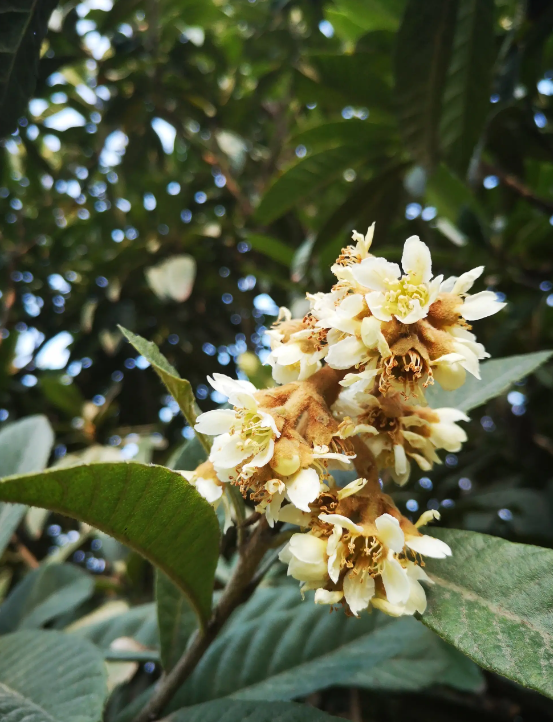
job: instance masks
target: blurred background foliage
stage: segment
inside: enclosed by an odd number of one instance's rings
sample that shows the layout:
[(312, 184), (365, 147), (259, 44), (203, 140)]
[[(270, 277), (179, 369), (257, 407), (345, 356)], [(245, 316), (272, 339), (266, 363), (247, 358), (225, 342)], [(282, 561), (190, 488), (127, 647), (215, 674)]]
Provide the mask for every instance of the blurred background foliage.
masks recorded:
[[(33, 413), (45, 413), (56, 432), (53, 460), (62, 464), (74, 458), (135, 458), (175, 464), (192, 432), (155, 376), (117, 330), (118, 323), (156, 342), (181, 375), (189, 379), (204, 410), (222, 400), (206, 386), (206, 374), (218, 372), (248, 376), (259, 385), (269, 383), (266, 330), (283, 304), (304, 315), (306, 291), (326, 290), (331, 282), (329, 266), (352, 233), (376, 221), (374, 253), (399, 261), (404, 239), (417, 233), (431, 248), (436, 273), (453, 274), (484, 264), (484, 284), (510, 303), (501, 316), (478, 323), (477, 335), (494, 358), (553, 347), (553, 2), (549, 0), (112, 0), (40, 1), (28, 4), (31, 34), (5, 22), (6, 39), (14, 41), (0, 63), (1, 132), (0, 165), (0, 422), (10, 422)], [(553, 418), (551, 411), (553, 372), (550, 366), (472, 414), (467, 446), (428, 477), (416, 478), (395, 497), (405, 513), (440, 507), (447, 525), (495, 534), (513, 540), (553, 546)], [(374, 701), (370, 719), (395, 720), (408, 709), (413, 719), (471, 718), (490, 720), (553, 719), (552, 704), (493, 677), (486, 696), (418, 696), (416, 714), (409, 696)], [(87, 552), (73, 560), (99, 576), (97, 590), (119, 588), (118, 565), (125, 559), (126, 588), (134, 602), (150, 598), (152, 577), (144, 561), (126, 556), (114, 542), (86, 538)], [(34, 512), (21, 535), (38, 558), (84, 539), (69, 537), (56, 520)], [(26, 564), (19, 545), (8, 549), (14, 564)], [(336, 712), (345, 693), (339, 692), (326, 708)]]

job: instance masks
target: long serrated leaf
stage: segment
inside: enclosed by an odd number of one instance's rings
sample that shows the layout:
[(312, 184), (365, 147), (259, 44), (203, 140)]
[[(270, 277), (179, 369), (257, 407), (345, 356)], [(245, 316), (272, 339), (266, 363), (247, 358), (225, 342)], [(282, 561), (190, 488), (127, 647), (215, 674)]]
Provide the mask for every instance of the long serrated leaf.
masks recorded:
[(421, 620), (432, 630), (483, 667), (553, 698), (553, 678), (551, 671), (553, 660), (553, 584), (551, 578), (553, 551), (529, 545), (515, 544), (493, 536), (458, 530), (433, 530), (433, 534), (451, 546), (453, 557), (437, 562), (429, 560), (426, 568), (435, 584), (428, 590), (428, 607)]
[(94, 612), (87, 618), (81, 618), (65, 630), (71, 633), (88, 639), (103, 650), (109, 649), (113, 641), (122, 637), (129, 637), (145, 647), (155, 648), (159, 647), (159, 638), (157, 626), (156, 606), (153, 602), (120, 611), (116, 609), (111, 609), (108, 604), (106, 609), (100, 608)]
[(495, 54), (494, 30), (495, 8), (493, 0), (458, 0), (457, 18), (451, 58), (447, 73), (443, 98), (443, 108), (440, 126), (440, 138), (443, 151), (449, 165), (464, 177), (469, 163), (479, 138), (483, 132), (490, 105), (489, 100), (491, 89), (492, 70)]
[[(54, 441), (54, 433), (47, 418), (41, 414), (22, 419), (6, 426), (0, 432), (0, 477), (5, 476), (42, 470), (47, 464)], [(27, 509), (26, 505), (0, 503), (0, 556), (2, 555), (25, 513)]]
[(89, 642), (55, 631), (34, 631), (26, 630), (0, 637), (0, 718), (12, 722), (97, 722), (101, 719), (104, 701), (107, 691), (105, 666), (101, 653)]
[(289, 700), (350, 679), (355, 672), (368, 669), (393, 657), (425, 633), (413, 618), (394, 620), (378, 613), (355, 620), (339, 614), (328, 615), (328, 610), (314, 604), (312, 598), (303, 603), (298, 590), (295, 586), (259, 590), (250, 601), (239, 610), (229, 626), (210, 648), (193, 673), (177, 694), (169, 709), (172, 709), (230, 695), (242, 699)]
[(59, 0), (0, 0), (0, 137), (6, 136), (15, 129), (18, 118), (24, 113), (26, 105), (34, 91), (37, 78), (37, 71), (41, 45), (47, 31), (48, 20)]
[[(156, 344), (147, 340), (119, 325), (120, 330), (123, 334), (134, 347), (152, 366), (170, 393), (178, 404), (185, 418), (190, 426), (194, 427), (197, 416), (201, 413), (196, 403), (190, 382), (181, 378), (176, 370), (167, 360), (159, 350)], [(211, 442), (208, 436), (195, 432), (205, 449), (209, 451), (211, 447)]]
[(408, 0), (397, 38), (395, 65), (395, 88), (400, 126), (407, 147), (416, 161), (428, 168), (433, 167), (438, 159), (439, 137), (439, 127), (445, 79), (450, 57), (456, 17), (457, 0)]
[(163, 467), (132, 462), (110, 463), (100, 463), (48, 470), (40, 474), (9, 477), (0, 481), (0, 500), (20, 502), (49, 509), (81, 520), (107, 533), (135, 550), (164, 571), (187, 596), (203, 623), (210, 614), (213, 583), (219, 548), (219, 531), (217, 518), (212, 508), (181, 475)]
[(42, 566), (28, 574), (12, 591), (0, 608), (0, 635), (18, 630), (38, 628), (55, 618), (70, 611), (92, 596), (94, 589), (94, 579), (83, 570), (71, 564), (58, 564), (49, 566)]
[(507, 391), (512, 384), (530, 374), (553, 356), (553, 351), (542, 351), (534, 353), (490, 360), (482, 363), (480, 369), (481, 381), (468, 374), (465, 383), (458, 389), (454, 391), (445, 391), (436, 384), (427, 390), (427, 399), (432, 408), (451, 407), (467, 412), (483, 404), (487, 401)]
[(273, 702), (269, 705), (258, 702), (241, 702), (230, 700), (225, 700), (206, 703), (175, 712), (161, 722), (317, 722), (327, 722), (338, 721), (338, 718), (312, 707), (288, 702)]

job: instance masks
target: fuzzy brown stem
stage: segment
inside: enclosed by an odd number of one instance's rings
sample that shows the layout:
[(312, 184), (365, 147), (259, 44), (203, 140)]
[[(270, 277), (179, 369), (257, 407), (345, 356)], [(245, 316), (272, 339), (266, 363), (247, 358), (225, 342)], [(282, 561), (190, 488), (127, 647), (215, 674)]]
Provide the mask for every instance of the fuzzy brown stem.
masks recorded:
[(152, 722), (157, 719), (179, 688), (192, 672), (234, 610), (248, 599), (255, 589), (252, 579), (261, 560), (271, 545), (272, 535), (265, 519), (262, 519), (259, 525), (250, 538), (243, 550), (233, 575), (222, 595), (208, 623), (203, 631), (197, 630), (193, 637), (192, 641), (171, 672), (162, 678), (157, 689), (145, 707), (132, 722)]
[(335, 402), (342, 388), (339, 382), (343, 379), (347, 372), (343, 370), (335, 370), (328, 366), (325, 366), (304, 382), (313, 388), (315, 392), (321, 395), (329, 407)]
[(353, 463), (357, 472), (363, 478), (369, 480), (363, 490), (363, 496), (376, 491), (381, 492), (376, 461), (371, 451), (363, 441), (357, 436), (350, 438), (356, 456)]

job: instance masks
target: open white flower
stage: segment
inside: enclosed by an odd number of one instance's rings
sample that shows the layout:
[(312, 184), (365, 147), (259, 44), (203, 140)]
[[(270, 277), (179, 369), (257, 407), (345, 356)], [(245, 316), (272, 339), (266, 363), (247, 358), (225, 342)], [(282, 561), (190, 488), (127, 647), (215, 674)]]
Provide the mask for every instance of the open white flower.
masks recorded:
[(340, 286), (344, 288), (355, 288), (357, 284), (351, 272), (353, 265), (360, 263), (371, 254), (369, 252), (374, 236), (375, 224), (373, 223), (369, 228), (365, 236), (355, 230), (352, 233), (352, 239), (356, 245), (350, 245), (342, 249), (341, 253), (335, 263), (331, 268), (332, 273), (337, 277)]
[(239, 475), (245, 479), (270, 461), (274, 452), (274, 440), (280, 436), (274, 418), (268, 413), (261, 411), (254, 395), (255, 387), (247, 381), (237, 381), (221, 374), (214, 374), (214, 379), (208, 378), (214, 388), (228, 397), (235, 409), (218, 409), (201, 414), (197, 419), (195, 429), (201, 433), (215, 436), (209, 458), (222, 481), (235, 480)]
[(326, 354), (326, 348), (319, 348), (314, 338), (314, 330), (309, 328), (294, 332), (284, 344), (273, 337), (271, 342), (272, 350), (265, 362), (272, 366), (272, 376), (277, 383), (284, 384), (296, 381), (301, 381), (308, 378), (321, 368), (321, 360)]
[[(410, 557), (421, 555), (442, 559), (451, 554), (450, 548), (443, 541), (419, 533), (416, 527), (404, 520), (408, 530), (404, 531), (397, 518), (388, 513), (383, 513), (370, 523), (355, 523), (347, 516), (337, 513), (320, 513), (319, 518), (324, 524), (333, 526), (329, 536), (319, 536), (313, 532), (293, 535), (289, 543), (280, 555), (280, 560), (288, 564), (288, 574), (302, 582), (302, 593), (309, 589), (316, 589), (315, 601), (319, 604), (336, 604), (343, 600), (355, 616), (372, 604), (393, 615), (410, 614), (424, 609), (426, 602), (424, 591), (418, 581), (427, 579), (426, 574)], [(418, 524), (422, 525), (439, 514), (423, 514)]]
[(367, 257), (360, 263), (352, 267), (351, 272), (355, 281), (367, 290), (365, 299), (372, 314), (381, 321), (391, 321), (393, 317), (406, 324), (410, 324), (420, 320), (427, 315), (429, 307), (437, 297), (443, 277), (441, 275), (432, 280), (431, 256), (428, 247), (416, 236), (411, 236), (405, 243), (402, 259), (403, 275), (399, 266), (379, 257)]

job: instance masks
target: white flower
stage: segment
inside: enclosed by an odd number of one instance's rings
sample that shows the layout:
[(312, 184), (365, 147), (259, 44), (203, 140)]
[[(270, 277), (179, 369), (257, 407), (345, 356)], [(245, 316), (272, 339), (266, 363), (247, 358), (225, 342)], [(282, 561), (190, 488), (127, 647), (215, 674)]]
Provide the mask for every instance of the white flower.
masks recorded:
[(213, 464), (220, 479), (225, 482), (234, 479), (238, 474), (246, 478), (270, 461), (274, 452), (274, 440), (280, 436), (274, 418), (268, 413), (261, 411), (254, 395), (255, 387), (247, 381), (237, 381), (221, 374), (214, 374), (214, 378), (209, 380), (214, 389), (227, 396), (235, 409), (218, 409), (201, 414), (197, 419), (195, 429), (201, 433), (215, 436), (209, 459)]
[(320, 538), (308, 533), (304, 534), (299, 533), (293, 535), (287, 545), (279, 554), (279, 559), (283, 562), (288, 564), (288, 575), (308, 585), (316, 583), (316, 587), (321, 586), (325, 583), (327, 573), (326, 540)]
[(391, 616), (397, 617), (405, 615), (412, 615), (416, 612), (423, 613), (426, 609), (427, 604), (426, 595), (424, 589), (420, 583), (421, 580), (431, 584), (434, 583), (422, 568), (412, 562), (407, 561), (405, 569), (408, 585), (408, 593), (405, 601), (393, 603), (388, 599), (379, 597), (374, 597), (371, 601), (372, 606)]
[(293, 333), (285, 343), (278, 341), (274, 335), (271, 342), (272, 350), (265, 363), (272, 365), (272, 374), (275, 381), (281, 384), (304, 380), (308, 378), (321, 368), (321, 359), (326, 355), (326, 348), (319, 348), (313, 338), (314, 330), (308, 328)]
[(458, 277), (451, 277), (442, 283), (440, 288), (440, 292), (445, 293), (451, 293), (459, 296), (459, 313), (466, 321), (475, 321), (493, 315), (503, 309), (507, 304), (503, 302), (500, 302), (495, 293), (490, 291), (483, 291), (473, 295), (468, 294), (474, 283), (482, 274), (484, 270), (484, 265), (473, 269), (465, 273)]
[(374, 222), (369, 228), (365, 236), (354, 230), (352, 233), (352, 239), (356, 245), (350, 245), (343, 249), (339, 257), (335, 263), (331, 268), (332, 273), (337, 277), (340, 285), (347, 287), (354, 287), (356, 284), (351, 272), (351, 267), (355, 264), (359, 263), (369, 255), (369, 251), (372, 244), (375, 227)]
[(368, 290), (365, 297), (366, 302), (372, 314), (378, 319), (385, 322), (391, 321), (394, 316), (403, 323), (410, 324), (420, 320), (428, 314), (429, 307), (437, 298), (443, 277), (439, 276), (432, 280), (431, 259), (429, 248), (416, 236), (411, 236), (405, 243), (402, 259), (403, 275), (398, 264), (388, 262), (384, 258), (372, 257), (365, 258), (360, 264), (353, 266), (351, 272), (356, 282)]
[[(304, 468), (287, 477), (283, 475), (282, 479), (273, 479), (266, 483), (265, 487), (269, 497), (256, 506), (256, 511), (264, 513), (270, 526), (274, 526), (275, 521), (290, 521), (292, 512), (286, 511), (287, 507), (281, 512), (281, 507), (285, 499), (289, 500), (292, 509), (296, 509), (298, 513), (311, 514), (309, 504), (313, 503), (323, 490), (327, 488), (321, 481), (318, 472), (313, 468)], [(302, 517), (294, 515), (292, 523), (300, 525), (306, 525), (297, 520)]]

